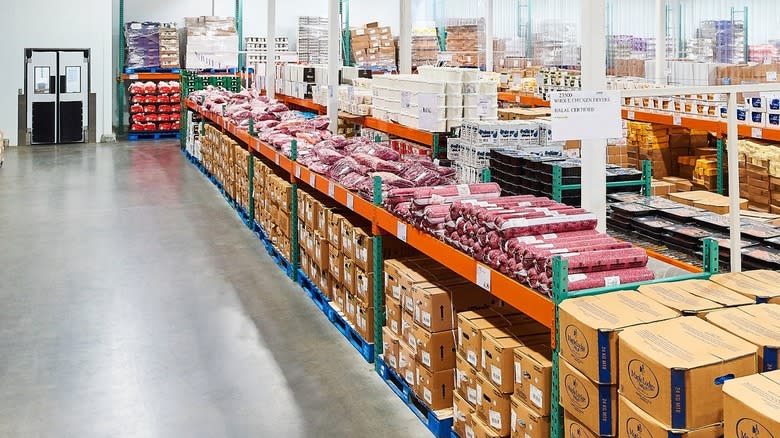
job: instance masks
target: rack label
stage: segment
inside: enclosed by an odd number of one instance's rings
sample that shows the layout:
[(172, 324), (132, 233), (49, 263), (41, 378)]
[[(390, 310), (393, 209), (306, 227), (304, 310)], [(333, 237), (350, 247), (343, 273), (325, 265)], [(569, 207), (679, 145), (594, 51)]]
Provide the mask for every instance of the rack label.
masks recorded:
[(453, 58), (453, 55), (450, 53), (439, 53), (437, 57), (438, 61), (441, 62), (451, 62)]
[(309, 179), (309, 184), (311, 187), (315, 187), (316, 185), (316, 176), (314, 172), (310, 172)]
[(404, 242), (408, 241), (407, 240), (407, 227), (406, 223), (399, 221), (397, 223), (396, 235), (398, 239)]
[(767, 71), (766, 74), (766, 81), (769, 82), (776, 82), (777, 80), (777, 72), (775, 71)]
[(137, 80), (139, 78), (138, 74), (131, 74), (128, 76), (130, 80)]
[(762, 128), (755, 128), (755, 127), (751, 129), (751, 137), (755, 138), (756, 139), (762, 139), (762, 135), (763, 133)]
[(301, 177), (301, 166), (297, 165), (296, 164), (295, 171), (295, 177), (296, 179), (300, 179)]
[(491, 291), (491, 273), (490, 269), (479, 263), (477, 263), (476, 268), (476, 281), (477, 285), (488, 291)]
[(348, 209), (353, 210), (354, 210), (354, 196), (350, 193), (348, 193), (346, 199), (346, 205)]
[(633, 111), (628, 111), (627, 114), (627, 118), (630, 120), (634, 120), (635, 118), (635, 112)]
[(478, 100), (478, 107), (477, 111), (479, 116), (484, 116), (488, 115), (488, 112), (490, 104), (490, 100), (488, 96), (486, 95), (479, 95)]
[[(595, 139), (618, 138), (622, 136), (622, 118), (620, 102), (620, 95), (618, 91), (611, 90), (609, 91), (577, 91), (555, 92), (550, 93), (553, 141), (561, 141), (577, 139), (591, 140)], [(596, 125), (600, 129), (592, 129)]]
[(328, 196), (332, 198), (334, 197), (335, 193), (335, 185), (333, 182), (329, 182), (328, 189)]
[(678, 126), (682, 125), (682, 116), (678, 114), (674, 114), (676, 115), (673, 115), (673, 125)]
[(406, 109), (410, 108), (411, 104), (411, 92), (409, 91), (401, 91), (400, 101), (401, 103), (401, 107)]

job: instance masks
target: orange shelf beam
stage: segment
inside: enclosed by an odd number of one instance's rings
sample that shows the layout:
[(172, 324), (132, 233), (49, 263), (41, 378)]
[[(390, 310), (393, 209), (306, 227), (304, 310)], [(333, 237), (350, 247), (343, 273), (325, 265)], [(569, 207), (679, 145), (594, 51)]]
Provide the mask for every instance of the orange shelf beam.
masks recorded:
[(323, 114), (327, 113), (327, 108), (324, 106), (316, 103), (309, 99), (302, 99), (291, 96), (280, 94), (276, 94), (275, 98), (281, 102), (290, 105), (316, 112), (319, 114)]
[(122, 80), (143, 80), (145, 81), (150, 80), (180, 80), (180, 73), (136, 73), (134, 74), (122, 74)]
[(381, 120), (373, 117), (367, 116), (364, 120), (363, 126), (373, 129), (378, 130), (393, 136), (398, 137), (424, 145), (432, 148), (434, 144), (434, 134), (430, 132), (412, 128), (396, 123)]
[[(710, 118), (701, 118), (669, 114), (664, 114), (624, 108), (621, 115), (624, 119), (675, 126), (680, 126), (685, 128), (703, 130), (717, 133), (723, 135), (727, 134), (728, 126), (726, 122)], [(738, 135), (744, 137), (780, 141), (780, 129), (768, 128), (761, 128), (743, 124), (738, 125)]]
[(530, 94), (523, 93), (507, 92), (498, 92), (498, 100), (504, 102), (508, 102), (535, 107), (549, 107), (550, 103), (540, 98), (534, 96)]

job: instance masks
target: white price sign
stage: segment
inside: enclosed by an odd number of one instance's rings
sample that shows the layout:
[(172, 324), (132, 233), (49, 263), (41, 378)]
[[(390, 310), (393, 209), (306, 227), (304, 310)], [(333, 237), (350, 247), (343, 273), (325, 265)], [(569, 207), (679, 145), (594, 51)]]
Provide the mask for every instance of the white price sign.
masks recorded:
[(316, 185), (316, 177), (315, 173), (310, 171), (309, 180), (309, 184), (311, 187), (315, 187)]
[(411, 92), (407, 91), (401, 91), (400, 101), (401, 103), (401, 107), (404, 108), (410, 108), (411, 104)]
[(451, 62), (453, 58), (453, 55), (450, 53), (439, 53), (437, 57), (438, 61), (441, 62)]
[(346, 204), (348, 209), (353, 210), (354, 210), (354, 196), (350, 193), (348, 193), (346, 199)]
[(762, 137), (763, 133), (762, 128), (755, 128), (755, 127), (751, 129), (751, 137), (757, 139), (762, 139)]
[(276, 54), (279, 58), (279, 61), (282, 62), (294, 63), (299, 61), (299, 57), (297, 52), (276, 52)]
[(332, 198), (334, 197), (335, 193), (335, 185), (333, 182), (329, 182), (328, 189), (328, 196)]
[(633, 111), (628, 111), (627, 114), (627, 119), (632, 120), (636, 119), (635, 118), (635, 112)]
[(777, 72), (775, 71), (767, 71), (766, 74), (766, 81), (769, 82), (776, 82), (777, 80)]
[(295, 177), (296, 179), (300, 179), (301, 177), (301, 166), (297, 165), (296, 164), (295, 171)]
[(560, 141), (582, 139), (586, 140), (622, 137), (622, 118), (620, 102), (620, 95), (618, 91), (568, 91), (550, 93), (552, 128), (553, 141)]
[(436, 112), (434, 111), (436, 107), (436, 100), (437, 96), (434, 94), (418, 94), (418, 103), (419, 129), (433, 132), (435, 130), (437, 122)]
[(130, 74), (129, 77), (130, 80), (137, 80), (139, 78), (138, 74)]
[(479, 116), (484, 116), (488, 115), (488, 111), (490, 106), (490, 100), (489, 96), (485, 95), (479, 95), (478, 100), (478, 109), (477, 111)]
[(490, 269), (479, 263), (477, 263), (476, 268), (476, 284), (489, 292), (491, 289), (491, 273)]
[(404, 222), (398, 221), (397, 224), (396, 235), (398, 239), (404, 242), (408, 241), (407, 240), (407, 226)]
[(280, 157), (278, 153), (276, 153), (274, 159), (275, 164), (278, 165), (280, 164)]
[(682, 125), (682, 116), (678, 114), (675, 114), (673, 117), (673, 125), (678, 126)]

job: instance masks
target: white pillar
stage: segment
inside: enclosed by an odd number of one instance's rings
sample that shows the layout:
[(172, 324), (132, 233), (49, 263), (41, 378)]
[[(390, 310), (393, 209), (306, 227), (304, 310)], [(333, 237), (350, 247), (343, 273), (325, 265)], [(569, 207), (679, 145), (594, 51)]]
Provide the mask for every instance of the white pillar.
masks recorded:
[(737, 112), (737, 93), (729, 92), (728, 111), (727, 148), (728, 165), (729, 169), (728, 174), (728, 182), (729, 202), (730, 258), (731, 272), (741, 272), (742, 266), (741, 260), (740, 235), (740, 194), (738, 164), (738, 137)]
[[(275, 46), (276, 30), (275, 26), (276, 22), (276, 0), (268, 0), (267, 15), (267, 34), (266, 38), (267, 42), (266, 71), (266, 79), (265, 83), (266, 91), (266, 95), (270, 98), (274, 98), (275, 94), (275, 77), (276, 73), (275, 52), (276, 54)], [(254, 73), (259, 76), (259, 71)]]
[(328, 58), (328, 98), (327, 113), (330, 120), (330, 128), (333, 133), (336, 133), (338, 129), (338, 94), (340, 58), (341, 45), (339, 3), (339, 0), (328, 0), (328, 39), (329, 43)]
[[(606, 90), (606, 55), (605, 0), (583, 0), (581, 8), (582, 43), (581, 56), (582, 87), (584, 91)], [(606, 139), (598, 140), (583, 140), (581, 148), (582, 162), (582, 207), (596, 215), (598, 219), (598, 230), (604, 232), (606, 227)]]
[(670, 7), (671, 19), (670, 19), (672, 31), (673, 48), (672, 53), (675, 58), (680, 57), (680, 53), (679, 50), (681, 38), (682, 38), (681, 31), (680, 0), (670, 0), (669, 5)]
[(666, 53), (665, 48), (666, 36), (666, 5), (665, 0), (655, 0), (656, 4), (655, 18), (656, 30), (655, 34), (656, 38), (655, 75), (655, 83), (658, 85), (665, 85), (666, 67)]
[(412, 53), (411, 49), (412, 39), (412, 4), (411, 0), (400, 0), (400, 13), (399, 46), (399, 72), (402, 74), (411, 74), (412, 70)]
[(494, 4), (493, 0), (486, 0), (486, 20), (485, 30), (486, 52), (486, 71), (490, 72), (494, 70), (493, 32)]

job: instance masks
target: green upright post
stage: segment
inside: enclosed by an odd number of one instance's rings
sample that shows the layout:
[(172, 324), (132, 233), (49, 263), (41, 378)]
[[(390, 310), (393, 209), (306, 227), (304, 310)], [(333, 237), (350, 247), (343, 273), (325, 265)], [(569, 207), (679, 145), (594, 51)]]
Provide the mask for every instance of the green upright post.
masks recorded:
[(374, 140), (375, 143), (381, 143), (382, 139), (380, 134), (376, 134), (378, 135), (375, 135)]
[[(292, 185), (291, 194), (291, 239), (290, 246), (291, 260), (290, 260), (292, 267), (291, 278), (294, 282), (298, 280), (298, 271), (300, 267), (300, 263), (298, 227), (298, 196), (297, 192), (298, 184), (293, 172), (291, 175)], [(297, 160), (298, 150), (297, 140), (292, 140), (291, 145), (291, 158), (292, 159), (294, 166)]]
[(349, 0), (340, 0), (340, 13), (342, 21), (342, 39), (343, 61), (343, 66), (351, 66), (351, 43), (350, 20), (350, 9)]
[[(243, 69), (245, 65), (245, 54), (240, 53), (244, 48), (243, 33), (243, 0), (235, 0), (235, 14), (236, 26), (238, 41), (238, 48), (239, 52), (238, 60), (239, 65), (237, 66), (239, 71)], [(275, 42), (268, 42), (269, 44), (273, 44)]]
[(122, 79), (122, 72), (124, 71), (125, 61), (125, 46), (124, 23), (124, 0), (119, 0), (118, 11), (119, 36), (118, 49), (119, 56), (118, 61), (117, 84), (117, 134), (121, 135), (124, 134), (124, 115), (125, 103), (124, 82)]
[(554, 336), (555, 346), (552, 357), (552, 387), (550, 400), (551, 404), (551, 416), (550, 420), (551, 424), (551, 438), (564, 438), (563, 417), (563, 411), (559, 405), (560, 395), (559, 379), (560, 369), (559, 356), (560, 344), (559, 305), (567, 298), (568, 292), (568, 261), (559, 256), (553, 257), (553, 282), (552, 297), (555, 307), (554, 324), (555, 332)]
[(712, 238), (707, 238), (703, 240), (703, 270), (711, 274), (716, 274), (719, 270), (719, 246), (716, 240)]
[(250, 136), (256, 136), (256, 133), (254, 127), (254, 119), (250, 118), (248, 121), (248, 132)]
[(724, 165), (724, 154), (723, 145), (724, 143), (722, 138), (718, 138), (716, 143), (717, 145), (717, 193), (723, 195), (724, 191), (724, 177), (723, 173)]
[[(374, 357), (375, 369), (379, 371), (378, 359), (383, 352), (383, 343), (382, 328), (385, 324), (385, 308), (382, 304), (384, 291), (383, 256), (383, 238), (379, 233), (378, 229), (375, 224), (372, 231), (373, 249), (373, 286), (374, 308)], [(382, 206), (382, 182), (381, 177), (375, 176), (373, 181), (374, 185), (373, 204), (376, 206)]]
[(481, 178), (483, 183), (486, 183), (491, 182), (492, 178), (491, 172), (490, 168), (483, 168), (482, 171)]
[(432, 142), (432, 157), (433, 159), (437, 159), (439, 154), (439, 141), (440, 141), (438, 133), (433, 133), (432, 136), (433, 137)]
[(652, 164), (650, 160), (643, 160), (642, 167), (642, 174), (644, 186), (644, 193), (647, 197), (651, 196), (652, 192)]
[(255, 212), (254, 185), (254, 156), (250, 149), (247, 160), (248, 160), (247, 166), (248, 166), (248, 210), (247, 215), (250, 220), (249, 226), (254, 232), (255, 217), (256, 219)]
[(553, 200), (557, 202), (561, 202), (562, 198), (562, 168), (557, 165), (552, 165), (552, 196)]

